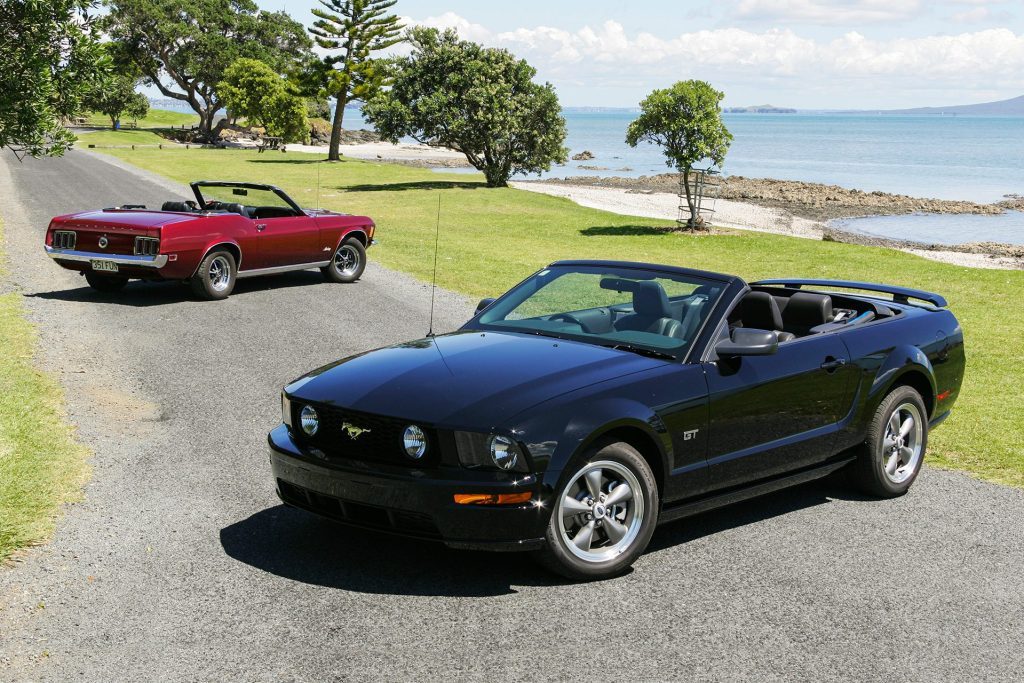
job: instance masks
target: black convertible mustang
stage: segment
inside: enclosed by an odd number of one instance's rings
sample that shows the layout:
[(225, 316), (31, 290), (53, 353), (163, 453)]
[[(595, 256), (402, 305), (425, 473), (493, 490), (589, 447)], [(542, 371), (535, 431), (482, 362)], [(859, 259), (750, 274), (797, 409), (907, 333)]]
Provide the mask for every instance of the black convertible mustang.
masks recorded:
[(965, 363), (962, 330), (941, 295), (868, 283), (788, 279), (746, 283), (738, 277), (668, 266), (606, 261), (562, 261), (542, 269), (496, 300), (483, 300), (474, 318), (457, 332), (408, 342), (347, 358), (307, 374), (284, 389), (283, 424), (268, 435), (277, 492), (284, 502), (348, 524), (441, 541), (452, 547), (533, 551), (551, 569), (575, 579), (604, 578), (624, 570), (644, 551), (657, 524), (815, 478), (849, 465), (863, 490), (883, 498), (904, 494), (920, 471), (929, 431), (949, 415), (961, 386)]

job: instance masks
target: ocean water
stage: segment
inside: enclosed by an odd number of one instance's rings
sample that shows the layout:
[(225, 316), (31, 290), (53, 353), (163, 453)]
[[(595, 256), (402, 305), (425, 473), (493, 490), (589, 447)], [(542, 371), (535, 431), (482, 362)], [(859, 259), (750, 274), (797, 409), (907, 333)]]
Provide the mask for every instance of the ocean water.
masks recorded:
[[(1012, 194), (1024, 194), (1024, 117), (875, 115), (801, 112), (794, 114), (723, 114), (724, 122), (735, 137), (722, 169), (724, 174), (796, 180), (837, 185), (867, 191), (877, 190), (920, 197), (996, 202)], [(572, 155), (587, 150), (595, 155), (593, 161), (571, 161), (539, 176), (543, 178), (583, 176), (642, 176), (670, 171), (659, 148), (645, 143), (631, 149), (625, 142), (626, 129), (638, 113), (624, 110), (597, 111), (566, 109), (568, 136), (566, 143)], [(1024, 230), (1024, 212), (1012, 212), (998, 216), (937, 216), (929, 215), (859, 219), (843, 222), (844, 227), (886, 236), (948, 243), (988, 240), (1020, 243)], [(369, 127), (355, 108), (346, 111), (346, 128)]]

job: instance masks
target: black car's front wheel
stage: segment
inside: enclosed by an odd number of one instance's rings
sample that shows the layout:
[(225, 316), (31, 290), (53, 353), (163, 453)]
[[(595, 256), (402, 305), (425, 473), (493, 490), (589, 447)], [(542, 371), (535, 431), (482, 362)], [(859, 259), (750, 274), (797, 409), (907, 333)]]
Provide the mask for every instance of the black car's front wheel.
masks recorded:
[(541, 562), (550, 569), (569, 578), (580, 580), (591, 580), (612, 577), (627, 569), (647, 547), (657, 522), (659, 503), (657, 486), (651, 469), (642, 456), (628, 443), (614, 442), (592, 450), (570, 472), (557, 494), (546, 532), (546, 545), (539, 555)]

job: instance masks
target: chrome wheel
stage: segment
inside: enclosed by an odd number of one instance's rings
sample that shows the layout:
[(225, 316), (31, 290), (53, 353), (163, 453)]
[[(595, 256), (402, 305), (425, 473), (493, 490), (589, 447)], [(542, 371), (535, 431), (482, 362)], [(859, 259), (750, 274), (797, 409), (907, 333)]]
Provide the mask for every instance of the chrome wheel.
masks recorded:
[(358, 251), (352, 247), (346, 244), (341, 246), (334, 255), (334, 266), (340, 275), (346, 277), (350, 277), (356, 274), (359, 270), (361, 257)]
[(225, 256), (217, 255), (210, 263), (208, 276), (211, 287), (214, 291), (221, 292), (227, 289), (230, 283), (231, 277), (231, 266), (228, 260)]
[(886, 477), (894, 484), (901, 484), (912, 476), (919, 466), (923, 450), (923, 435), (924, 425), (922, 416), (917, 406), (910, 402), (904, 402), (894, 410), (886, 426), (882, 444), (882, 461)]
[(556, 510), (561, 540), (571, 553), (584, 561), (596, 563), (612, 560), (627, 550), (635, 541), (641, 529), (644, 518), (644, 496), (637, 478), (629, 468), (617, 462), (600, 461), (588, 464), (576, 473), (563, 491)]

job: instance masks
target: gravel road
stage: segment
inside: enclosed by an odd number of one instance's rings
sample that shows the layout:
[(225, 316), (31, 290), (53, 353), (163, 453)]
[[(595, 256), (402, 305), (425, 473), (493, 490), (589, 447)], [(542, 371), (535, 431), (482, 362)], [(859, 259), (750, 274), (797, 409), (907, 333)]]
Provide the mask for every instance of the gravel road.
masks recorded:
[[(280, 506), (273, 492), (263, 440), (279, 419), (279, 388), (299, 373), (343, 355), (424, 334), (429, 288), (403, 275), (373, 265), (357, 285), (326, 285), (317, 271), (242, 282), (230, 300), (214, 303), (194, 302), (180, 284), (134, 284), (117, 296), (93, 294), (79, 277), (48, 262), (40, 243), (51, 215), (127, 202), (154, 204), (185, 195), (185, 189), (77, 150), (63, 159), (24, 162), (0, 155), (0, 205), (12, 275), (1, 287), (20, 290), (41, 335), (40, 364), (58, 375), (66, 389), (70, 417), (95, 455), (84, 502), (69, 507), (52, 542), (28, 553), (13, 567), (0, 570), (0, 680), (173, 681), (274, 681), (456, 679), (1011, 680), (1024, 670), (1021, 565), (1024, 558), (1024, 493), (927, 467), (909, 495), (894, 501), (863, 500), (829, 484), (807, 486), (663, 527), (630, 575), (598, 584), (570, 585), (548, 576), (523, 556), (480, 554), (354, 532)], [(444, 291), (438, 299), (437, 328), (452, 329), (471, 313), (472, 303)]]

